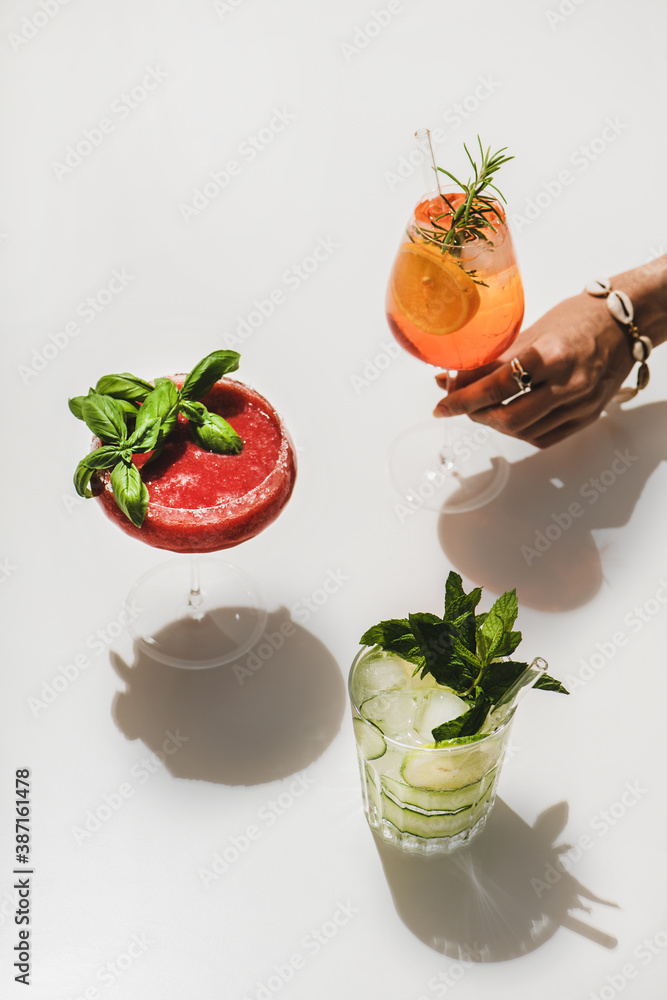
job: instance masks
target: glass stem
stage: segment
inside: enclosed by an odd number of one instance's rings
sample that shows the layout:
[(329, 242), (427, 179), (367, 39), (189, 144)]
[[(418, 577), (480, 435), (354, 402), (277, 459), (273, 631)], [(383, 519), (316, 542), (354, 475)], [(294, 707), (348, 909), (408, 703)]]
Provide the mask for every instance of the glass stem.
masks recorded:
[(190, 590), (188, 598), (188, 608), (192, 617), (201, 617), (202, 613), (201, 609), (204, 598), (201, 590), (200, 571), (199, 556), (193, 553), (190, 558)]
[[(458, 479), (462, 479), (456, 466), (454, 450), (447, 440), (440, 452), (440, 460), (443, 471), (448, 474)], [(447, 370), (446, 389), (447, 396), (452, 388), (454, 380), (457, 374), (456, 370)]]

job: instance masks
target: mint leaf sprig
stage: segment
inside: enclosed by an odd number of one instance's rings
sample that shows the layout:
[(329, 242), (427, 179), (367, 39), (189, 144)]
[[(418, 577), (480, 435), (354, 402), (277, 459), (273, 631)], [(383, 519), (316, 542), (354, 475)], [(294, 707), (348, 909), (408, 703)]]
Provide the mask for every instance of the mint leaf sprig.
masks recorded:
[(89, 484), (95, 471), (111, 468), (110, 481), (116, 503), (133, 524), (141, 528), (148, 508), (149, 493), (132, 458), (133, 454), (153, 453), (149, 461), (158, 454), (181, 414), (187, 418), (191, 435), (201, 448), (219, 454), (239, 454), (244, 442), (231, 425), (221, 416), (211, 412), (199, 401), (223, 375), (238, 369), (240, 357), (239, 352), (220, 350), (208, 354), (190, 372), (180, 389), (168, 378), (157, 378), (154, 385), (128, 372), (103, 376), (86, 395), (69, 399), (69, 410), (103, 442), (101, 447), (91, 452), (78, 464), (74, 477), (76, 492), (83, 497), (93, 497)]
[[(529, 665), (509, 658), (522, 640), (522, 633), (513, 629), (518, 613), (516, 590), (504, 593), (495, 602), (489, 612), (475, 613), (482, 594), (481, 587), (465, 593), (460, 575), (452, 571), (447, 578), (443, 619), (429, 613), (411, 614), (406, 618), (383, 621), (365, 632), (360, 641), (364, 645), (377, 645), (415, 664), (415, 672), (423, 677), (429, 672), (438, 683), (449, 688), (470, 706), (468, 710), (458, 717), (433, 729), (432, 734), (436, 743), (467, 740), (479, 734), (490, 712)], [(561, 682), (544, 673), (533, 687), (568, 694)]]

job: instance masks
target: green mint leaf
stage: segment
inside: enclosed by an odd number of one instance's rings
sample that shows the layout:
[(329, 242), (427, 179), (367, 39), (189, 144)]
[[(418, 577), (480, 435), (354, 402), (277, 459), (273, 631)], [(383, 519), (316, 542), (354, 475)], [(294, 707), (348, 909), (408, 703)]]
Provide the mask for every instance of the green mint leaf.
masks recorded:
[(528, 663), (509, 660), (498, 660), (488, 665), (481, 677), (480, 684), (488, 698), (495, 704), (527, 668)]
[(461, 716), (433, 729), (432, 734), (436, 743), (472, 736), (478, 733), (488, 714), (491, 703), (481, 690), (477, 689), (475, 699), (471, 708)]
[(92, 392), (81, 403), (82, 418), (88, 427), (103, 443), (119, 445), (126, 437), (126, 427), (122, 409), (118, 407), (115, 400), (108, 396)]
[(518, 604), (516, 590), (514, 589), (500, 596), (493, 604), (489, 612), (489, 617), (495, 615), (501, 622), (504, 631), (510, 631), (515, 623), (518, 613)]
[(143, 401), (149, 393), (153, 390), (153, 386), (148, 382), (129, 373), (121, 373), (103, 376), (98, 381), (94, 391), (100, 394), (108, 395), (114, 398), (129, 401)]
[(493, 655), (497, 657), (508, 656), (515, 650), (522, 640), (522, 633), (518, 631), (504, 632), (501, 640), (497, 646)]
[(206, 411), (201, 423), (190, 422), (190, 428), (193, 439), (202, 447), (217, 454), (239, 454), (243, 447), (243, 441), (230, 424), (222, 417), (215, 413)]
[(425, 621), (415, 614), (409, 617), (410, 626), (416, 638), (425, 663), (422, 673), (428, 672), (433, 675), (438, 683), (445, 685), (460, 693), (470, 688), (481, 669), (481, 665), (476, 655), (467, 648), (462, 634), (452, 622), (442, 621), (433, 622)]
[[(378, 645), (383, 649), (394, 653), (422, 668), (424, 663), (418, 644), (407, 619), (395, 619), (381, 622), (367, 630), (360, 639), (361, 644), (369, 646)], [(436, 616), (431, 616), (437, 621)]]
[(141, 527), (147, 510), (149, 498), (148, 491), (135, 465), (121, 460), (112, 470), (110, 480), (114, 496), (118, 506), (134, 525)]
[(567, 694), (570, 692), (556, 679), (547, 674), (543, 674), (534, 685), (535, 688)]
[(474, 588), (468, 595), (464, 592), (461, 575), (451, 570), (446, 581), (445, 594), (445, 609), (444, 620), (454, 620), (466, 613), (473, 612), (481, 598), (482, 588)]
[(221, 377), (229, 372), (238, 370), (240, 357), (238, 352), (227, 350), (217, 350), (206, 356), (195, 366), (187, 377), (181, 389), (181, 399), (198, 400), (208, 393), (213, 386)]

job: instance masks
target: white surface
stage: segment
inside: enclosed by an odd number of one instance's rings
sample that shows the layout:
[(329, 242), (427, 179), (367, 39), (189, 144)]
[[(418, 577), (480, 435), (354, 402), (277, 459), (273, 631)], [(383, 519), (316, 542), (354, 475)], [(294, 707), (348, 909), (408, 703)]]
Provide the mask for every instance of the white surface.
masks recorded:
[[(391, 21), (358, 52), (344, 48), (386, 3), (230, 0), (229, 4), (73, 0), (42, 21), (58, 3), (6, 0), (0, 12), (3, 147), (0, 223), (4, 314), (3, 673), (0, 850), (0, 993), (11, 1000), (27, 994), (14, 978), (14, 769), (32, 770), (32, 988), (33, 1000), (239, 998), (385, 997), (389, 1000), (583, 998), (659, 1000), (667, 977), (664, 791), (667, 601), (664, 440), (667, 354), (656, 352), (649, 389), (624, 412), (546, 454), (515, 447), (511, 482), (492, 506), (442, 521), (428, 511), (402, 514), (385, 474), (384, 455), (397, 432), (428, 417), (439, 394), (426, 367), (394, 351), (383, 313), (384, 286), (397, 239), (421, 187), (419, 170), (400, 183), (390, 177), (411, 151), (415, 127), (444, 130), (437, 159), (460, 168), (462, 140), (508, 146), (515, 157), (502, 178), (512, 213), (527, 217), (529, 200), (544, 206), (533, 220), (513, 227), (527, 290), (527, 321), (592, 278), (641, 263), (664, 248), (664, 6), (657, 2), (562, 2), (482, 2), (394, 1)], [(87, 441), (65, 403), (107, 371), (130, 370), (147, 377), (184, 369), (218, 346), (277, 288), (285, 298), (242, 344), (241, 375), (281, 409), (299, 447), (300, 473), (293, 500), (275, 524), (232, 556), (263, 585), (274, 631), (291, 611), (299, 633), (240, 686), (230, 668), (193, 677), (135, 660), (126, 634), (109, 647), (94, 634), (114, 624), (133, 579), (166, 556), (122, 536), (92, 503), (75, 501), (70, 477)], [(398, 859), (377, 850), (363, 819), (344, 681), (361, 631), (381, 618), (439, 607), (444, 579), (451, 567), (492, 594), (518, 586), (526, 657), (541, 654), (574, 689), (569, 699), (536, 692), (522, 705), (492, 822), (463, 867)], [(521, 551), (576, 499), (586, 513), (529, 566)], [(105, 117), (113, 128), (75, 169), (58, 179), (53, 164)], [(200, 213), (185, 221), (181, 207), (233, 158), (240, 171)], [(114, 270), (133, 278), (91, 322), (80, 304), (106, 287)], [(570, 873), (543, 891), (537, 885), (566, 843), (580, 847)], [(24, 368), (70, 323), (80, 331), (33, 377)], [(251, 162), (242, 143), (272, 122), (277, 108), (288, 123)], [(610, 468), (617, 448), (632, 458), (604, 495), (588, 482)], [(298, 288), (294, 270), (322, 239), (331, 252)], [(76, 659), (86, 664), (48, 706), (35, 704)], [(150, 71), (155, 89), (125, 114), (121, 97)], [(159, 766), (149, 760), (170, 732), (188, 739)], [(239, 858), (205, 884), (216, 854), (232, 858)], [(24, 44), (16, 40), (26, 17), (40, 25)], [(89, 836), (80, 832), (97, 811), (107, 818)], [(548, 197), (563, 170), (572, 182)]]

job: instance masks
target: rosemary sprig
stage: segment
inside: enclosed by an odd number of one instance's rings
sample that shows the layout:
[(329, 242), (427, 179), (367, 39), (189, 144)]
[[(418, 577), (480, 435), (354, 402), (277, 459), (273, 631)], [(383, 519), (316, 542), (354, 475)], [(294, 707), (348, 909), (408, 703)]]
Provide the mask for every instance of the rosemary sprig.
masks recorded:
[(444, 174), (458, 186), (464, 194), (464, 199), (456, 208), (445, 195), (441, 195), (448, 209), (432, 219), (429, 230), (415, 227), (420, 236), (432, 243), (437, 243), (443, 252), (455, 252), (467, 242), (478, 239), (490, 243), (489, 231), (494, 234), (497, 230), (488, 215), (495, 216), (501, 224), (504, 220), (494, 198), (484, 193), (488, 188), (496, 192), (501, 201), (506, 202), (503, 194), (492, 181), (502, 165), (515, 157), (504, 155), (507, 146), (492, 154), (490, 146), (484, 151), (479, 135), (477, 137), (480, 155), (479, 167), (464, 142), (464, 149), (473, 170), (473, 175), (466, 184), (456, 178), (452, 173), (441, 167), (437, 167), (438, 171)]

